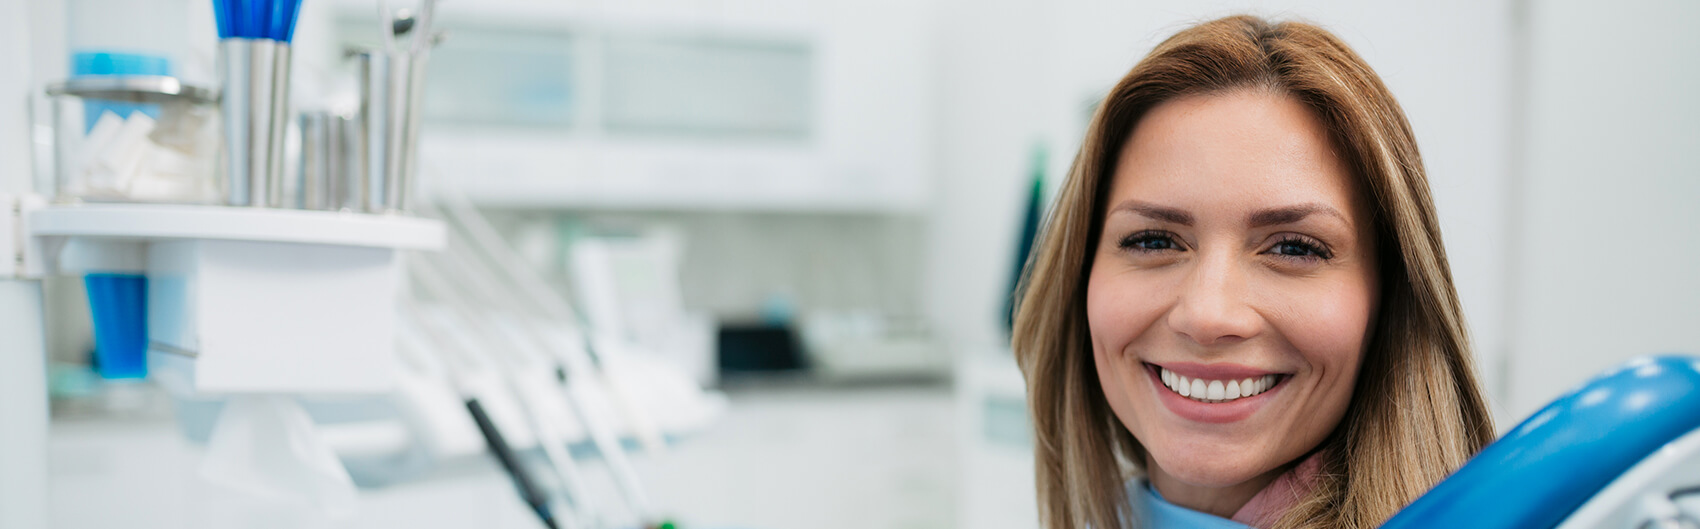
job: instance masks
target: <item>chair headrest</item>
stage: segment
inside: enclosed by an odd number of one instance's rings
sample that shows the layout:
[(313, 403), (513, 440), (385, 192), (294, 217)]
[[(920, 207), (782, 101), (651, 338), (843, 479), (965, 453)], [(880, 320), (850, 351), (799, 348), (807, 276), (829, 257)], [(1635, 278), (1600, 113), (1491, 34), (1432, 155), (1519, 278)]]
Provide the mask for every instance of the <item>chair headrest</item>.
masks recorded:
[(1382, 529), (1454, 527), (1535, 529), (1555, 527), (1595, 494), (1659, 448), (1700, 427), (1700, 358), (1673, 355), (1637, 359), (1601, 374), (1540, 410), (1469, 461), (1466, 465), (1388, 521)]

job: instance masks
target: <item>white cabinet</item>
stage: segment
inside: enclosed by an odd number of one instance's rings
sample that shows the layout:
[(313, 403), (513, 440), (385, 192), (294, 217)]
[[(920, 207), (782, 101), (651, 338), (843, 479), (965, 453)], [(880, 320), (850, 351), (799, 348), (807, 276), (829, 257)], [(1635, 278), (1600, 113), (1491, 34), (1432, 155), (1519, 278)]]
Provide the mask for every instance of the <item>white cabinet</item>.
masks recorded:
[(955, 383), (959, 430), (958, 439), (961, 465), (958, 510), (960, 527), (995, 529), (1030, 529), (1038, 527), (1038, 511), (1031, 423), (1026, 406), (1024, 381), (1011, 353), (1005, 348), (963, 355), (958, 359)]
[[(892, 1), (660, 2), (569, 3), (501, 0), (445, 3), (437, 20), (452, 33), (433, 58), (421, 150), (424, 193), (454, 187), (478, 203), (496, 206), (710, 210), (903, 212), (919, 210), (928, 200), (932, 120), (929, 106), (931, 69), (926, 3)], [(344, 0), (330, 14), (340, 40), (371, 41), (376, 31), (370, 1)]]

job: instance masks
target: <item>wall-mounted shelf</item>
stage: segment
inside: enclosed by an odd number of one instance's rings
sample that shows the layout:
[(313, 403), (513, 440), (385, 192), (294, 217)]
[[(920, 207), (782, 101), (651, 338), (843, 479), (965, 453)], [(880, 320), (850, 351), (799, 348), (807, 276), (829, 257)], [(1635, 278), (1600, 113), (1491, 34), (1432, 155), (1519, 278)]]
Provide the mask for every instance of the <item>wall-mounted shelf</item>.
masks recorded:
[(151, 351), (168, 361), (154, 364), (189, 393), (316, 393), (371, 394), (389, 391), (394, 377), (394, 304), (401, 281), (400, 250), (438, 250), (446, 245), (446, 229), (441, 221), (400, 215), (194, 205), (88, 203), (23, 208), (24, 232), (31, 241), (25, 253), (40, 261), (39, 275), (115, 272), (146, 275), (146, 321)]
[(172, 240), (209, 240), (274, 242), (423, 250), (439, 249), (446, 243), (444, 227), (439, 221), (399, 215), (375, 215), (339, 212), (213, 206), (146, 204), (78, 204), (52, 206), (30, 212), (28, 222), (30, 234), (36, 237), (81, 237), (107, 239)]

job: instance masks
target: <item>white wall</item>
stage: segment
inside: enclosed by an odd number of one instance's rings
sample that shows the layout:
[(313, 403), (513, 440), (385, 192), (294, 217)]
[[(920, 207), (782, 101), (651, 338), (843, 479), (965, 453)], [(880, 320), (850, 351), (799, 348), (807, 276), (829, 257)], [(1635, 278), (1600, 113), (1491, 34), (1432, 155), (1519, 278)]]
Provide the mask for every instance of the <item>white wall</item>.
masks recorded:
[(1525, 129), (1527, 138), (1514, 208), (1517, 212), (1510, 338), (1513, 370), (1509, 379), (1511, 416), (1524, 417), (1596, 372), (1636, 355), (1677, 351), (1700, 356), (1700, 31), (1700, 3), (1673, 0), (1600, 3), (1574, 0), (1532, 3), (1529, 15), (1530, 53)]
[[(0, 426), (0, 474), (0, 527), (46, 528), (47, 436), (48, 409), (40, 283), (0, 276)], [(29, 118), (31, 95), (38, 87), (31, 66), (38, 62), (32, 55), (31, 39), (41, 37), (42, 29), (32, 30), (32, 22), (37, 22), (42, 2), (32, 5), (22, 0), (0, 0), (0, 194), (26, 193), (32, 188), (32, 124)], [(0, 258), (12, 259), (9, 248), (0, 251)], [(0, 215), (10, 215), (11, 211), (0, 211)]]
[(6, 0), (0, 3), (0, 193), (12, 193), (24, 191), (29, 187), (31, 169), (29, 102), (31, 71), (29, 16), (24, 0)]
[(1056, 11), (1037, 2), (942, 0), (936, 16), (935, 49), (938, 64), (934, 101), (938, 151), (924, 275), (926, 310), (956, 353), (978, 353), (999, 348), (1005, 339), (999, 322), (1013, 262), (1031, 150), (1041, 137), (1045, 121), (1061, 113), (1062, 102), (1051, 96), (1042, 77), (1046, 61), (1052, 57), (1045, 19)]
[[(40, 284), (0, 277), (0, 425), (0, 477), (0, 526), (33, 528), (46, 526), (45, 500), (46, 466), (43, 456), (46, 452), (47, 406), (40, 301)], [(30, 123), (27, 117), (30, 71), (28, 11), (23, 0), (0, 0), (0, 194), (19, 193), (30, 188)], [(0, 258), (10, 258), (9, 252), (0, 252)]]
[(999, 324), (1027, 182), (1028, 156), (1035, 142), (1043, 141), (1051, 149), (1050, 183), (1059, 184), (1086, 124), (1085, 105), (1105, 92), (1158, 42), (1192, 22), (1237, 12), (1308, 20), (1328, 27), (1348, 42), (1376, 69), (1407, 111), (1425, 158), (1455, 276), (1490, 392), (1498, 395), (1497, 371), (1504, 348), (1504, 250), (1507, 221), (1502, 205), (1508, 196), (1511, 13), (1509, 1), (1369, 3), (1319, 0), (1252, 4), (1247, 2), (1042, 2), (942, 0), (938, 20), (938, 176), (927, 269), (929, 309), (960, 354), (991, 350), (1006, 343)]

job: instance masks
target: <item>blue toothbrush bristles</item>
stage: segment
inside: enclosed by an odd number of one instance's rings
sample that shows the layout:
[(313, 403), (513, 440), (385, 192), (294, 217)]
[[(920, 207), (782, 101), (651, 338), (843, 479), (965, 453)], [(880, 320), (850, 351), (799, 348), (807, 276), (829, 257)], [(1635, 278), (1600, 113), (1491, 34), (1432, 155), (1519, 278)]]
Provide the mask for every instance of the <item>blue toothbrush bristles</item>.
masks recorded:
[(213, 0), (213, 5), (215, 18), (218, 34), (220, 39), (231, 38), (233, 35), (228, 10), (227, 0)]
[(215, 19), (220, 38), (269, 39), (287, 43), (291, 41), (300, 10), (302, 0), (213, 0)]

